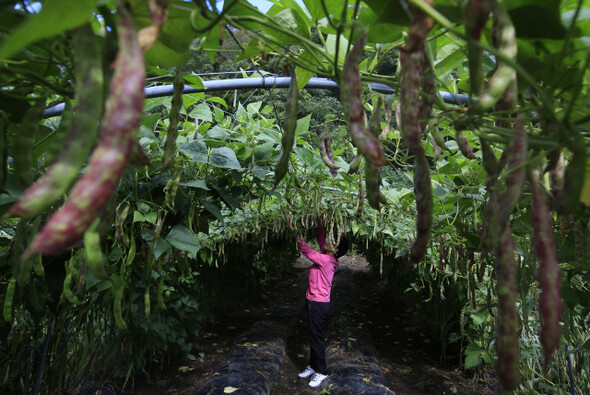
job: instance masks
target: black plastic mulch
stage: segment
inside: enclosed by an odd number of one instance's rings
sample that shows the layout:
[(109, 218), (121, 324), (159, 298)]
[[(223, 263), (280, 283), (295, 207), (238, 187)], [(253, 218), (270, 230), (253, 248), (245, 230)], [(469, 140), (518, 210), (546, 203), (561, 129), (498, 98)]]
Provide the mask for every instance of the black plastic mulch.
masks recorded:
[(326, 349), (329, 377), (322, 383), (321, 388), (328, 390), (331, 395), (348, 394), (357, 394), (376, 395), (395, 394), (387, 387), (382, 367), (379, 363), (379, 357), (368, 330), (366, 316), (359, 309), (361, 305), (351, 270), (341, 266), (334, 279), (331, 302), (331, 308), (326, 325), (327, 341)]
[(270, 394), (272, 383), (278, 379), (279, 370), (285, 355), (286, 345), (287, 340), (296, 327), (303, 307), (305, 283), (303, 277), (297, 286), (301, 289), (297, 298), (287, 298), (278, 302), (270, 308), (269, 312), (253, 325), (251, 329), (243, 335), (221, 363), (216, 368), (212, 374), (212, 378), (197, 392), (198, 395), (211, 394), (223, 394), (236, 389), (234, 393), (257, 395)]

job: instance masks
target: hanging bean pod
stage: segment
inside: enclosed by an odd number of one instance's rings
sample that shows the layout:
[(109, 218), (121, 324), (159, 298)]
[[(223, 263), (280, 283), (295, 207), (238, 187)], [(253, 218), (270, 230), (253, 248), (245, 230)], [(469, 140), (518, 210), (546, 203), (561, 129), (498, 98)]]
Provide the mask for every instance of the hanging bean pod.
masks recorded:
[(560, 322), (563, 310), (563, 304), (561, 296), (561, 271), (557, 257), (556, 247), (552, 232), (552, 216), (545, 201), (544, 192), (540, 183), (540, 176), (538, 170), (528, 174), (533, 200), (532, 204), (533, 250), (539, 258), (538, 276), (540, 293), (539, 300), (539, 308), (542, 320), (540, 337), (544, 352), (544, 365), (546, 370), (559, 344), (561, 335)]
[(518, 335), (518, 324), (519, 318), (516, 306), (518, 290), (517, 283), (517, 263), (515, 259), (515, 247), (511, 229), (509, 223), (504, 223), (501, 228), (498, 245), (496, 249), (496, 270), (497, 276), (496, 293), (498, 297), (498, 310), (496, 334), (496, 349), (498, 356), (496, 369), (503, 389), (510, 392), (516, 388), (520, 380), (519, 362), (520, 356), (520, 347)]
[(175, 77), (173, 85), (174, 90), (169, 117), (169, 124), (164, 145), (164, 153), (162, 163), (163, 170), (168, 169), (174, 162), (177, 148), (178, 126), (180, 118), (180, 112), (182, 108), (183, 102), (184, 81), (181, 67), (177, 67), (175, 73)]
[(480, 47), (476, 44), (480, 39), (482, 31), (489, 17), (490, 11), (490, 0), (468, 0), (465, 7), (464, 12), (465, 28), (467, 36), (469, 39), (467, 43), (468, 48), (469, 74), (471, 90), (471, 94), (475, 96), (479, 95), (483, 89), (484, 85), (483, 58), (483, 53)]
[(416, 198), (417, 219), (416, 224), (417, 231), (415, 240), (411, 247), (411, 253), (410, 262), (415, 263), (420, 262), (426, 254), (432, 226), (432, 209), (433, 205), (431, 179), (430, 176), (430, 167), (425, 155), (416, 155), (414, 161), (414, 191)]
[(324, 128), (320, 135), (319, 142), (319, 148), (321, 157), (323, 161), (328, 167), (331, 171), (332, 177), (335, 177), (340, 166), (335, 165), (333, 158), (333, 154), (331, 149), (329, 133), (327, 128)]
[(366, 40), (366, 34), (362, 34), (359, 38), (348, 55), (346, 59), (343, 67), (340, 92), (342, 104), (347, 121), (350, 135), (354, 143), (362, 155), (377, 166), (382, 166), (388, 163), (385, 153), (378, 138), (370, 133), (367, 129), (364, 120), (365, 115), (364, 108), (361, 97), (362, 92), (362, 88), (359, 65)]
[(102, 126), (100, 141), (90, 159), (86, 173), (76, 182), (64, 206), (50, 217), (43, 228), (36, 236), (23, 256), (25, 258), (36, 252), (47, 254), (57, 254), (69, 247), (80, 238), (101, 211), (118, 184), (126, 167), (135, 139), (135, 135), (141, 119), (144, 96), (145, 70), (143, 55), (138, 44), (131, 16), (125, 8), (120, 8), (118, 21), (119, 51), (116, 69), (112, 80), (110, 94)]
[[(473, 103), (470, 109), (473, 113), (484, 113), (494, 106), (510, 86), (515, 86), (516, 75), (516, 71), (505, 61), (498, 59), (497, 67), (488, 84), (484, 91), (480, 94), (477, 101)], [(517, 45), (515, 28), (506, 9), (505, 9), (502, 1), (494, 1), (492, 8), (497, 27), (499, 53), (505, 58), (515, 61), (517, 56)]]
[(75, 62), (75, 79), (76, 83), (75, 98), (75, 107), (69, 130), (56, 160), (36, 182), (28, 188), (18, 202), (13, 205), (8, 215), (12, 216), (29, 217), (35, 216), (48, 207), (67, 191), (78, 176), (96, 140), (98, 125), (102, 110), (102, 100), (103, 80), (100, 50), (93, 30), (90, 25), (85, 25), (75, 30), (72, 39), (73, 49), (76, 57)]
[(282, 179), (287, 174), (289, 162), (293, 145), (295, 141), (295, 134), (297, 123), (298, 99), (299, 92), (297, 75), (295, 67), (291, 67), (291, 78), (286, 107), (285, 112), (285, 119), (283, 128), (283, 132), (281, 144), (283, 150), (282, 155), (277, 164), (275, 170), (275, 186), (279, 184)]

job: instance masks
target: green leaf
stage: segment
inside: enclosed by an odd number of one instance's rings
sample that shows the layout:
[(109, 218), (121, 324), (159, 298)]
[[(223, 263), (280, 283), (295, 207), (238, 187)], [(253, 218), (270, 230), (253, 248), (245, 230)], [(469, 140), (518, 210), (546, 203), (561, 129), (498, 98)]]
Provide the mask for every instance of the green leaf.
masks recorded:
[(197, 188), (205, 190), (211, 190), (207, 186), (205, 181), (203, 180), (190, 180), (188, 181), (179, 183), (179, 185), (185, 186), (193, 188)]
[(560, 0), (507, 0), (505, 4), (516, 31), (518, 38), (543, 39), (560, 39), (564, 38), (566, 31), (561, 21), (560, 4)]
[(475, 367), (479, 365), (481, 361), (480, 358), (480, 354), (478, 353), (470, 353), (466, 355), (465, 359), (464, 368), (467, 369)]
[(208, 139), (222, 140), (224, 141), (228, 138), (229, 134), (229, 132), (225, 129), (217, 125), (207, 131), (205, 137)]
[(374, 23), (390, 23), (400, 25), (405, 25), (409, 24), (410, 18), (406, 9), (404, 8), (399, 0), (366, 0), (367, 5), (370, 7), (374, 14), (380, 16)]
[(42, 39), (49, 39), (68, 30), (72, 29), (92, 20), (97, 0), (48, 0), (42, 3), (41, 11), (37, 14), (35, 14), (17, 27), (12, 33), (0, 46), (0, 59), (6, 59), (12, 56), (25, 46), (36, 42)]
[(200, 103), (193, 108), (188, 115), (190, 117), (195, 119), (196, 120), (202, 120), (206, 122), (212, 122), (213, 120), (211, 110), (208, 104), (204, 103)]
[(178, 145), (178, 150), (183, 153), (190, 157), (194, 161), (200, 163), (207, 163), (208, 159), (208, 148), (203, 139), (197, 139), (190, 142)]
[(188, 252), (189, 257), (195, 259), (198, 252), (200, 248), (200, 244), (196, 235), (189, 229), (182, 225), (177, 225), (171, 229), (166, 238), (166, 239), (171, 245), (180, 250)]
[(219, 207), (208, 201), (203, 201), (205, 202), (202, 202), (204, 208), (217, 218), (221, 223), (222, 225), (224, 222), (224, 218), (219, 208)]
[[(325, 17), (325, 14), (322, 6), (320, 1), (314, 0), (303, 0), (304, 3), (306, 8), (310, 13), (312, 17), (315, 21), (317, 21)], [(332, 2), (327, 2), (330, 3), (334, 3), (334, 1), (330, 1)]]
[(246, 108), (249, 116), (252, 117), (258, 113), (262, 104), (262, 102), (261, 101), (257, 101), (259, 102), (249, 103)]
[(275, 152), (274, 147), (274, 143), (270, 142), (256, 146), (254, 149), (254, 160), (257, 162), (266, 162), (270, 160), (274, 155), (273, 155)]
[(231, 190), (227, 190), (216, 186), (212, 186), (218, 193), (222, 200), (229, 206), (231, 210), (235, 210), (240, 204), (242, 200), (241, 190), (238, 188), (234, 188)]
[[(187, 7), (168, 7), (168, 15), (167, 20), (161, 31), (157, 42), (144, 54), (147, 65), (153, 65), (163, 67), (175, 67), (185, 65), (191, 58), (190, 46), (194, 39), (195, 35), (190, 23), (191, 8)], [(143, 23), (152, 24), (149, 15), (145, 15), (149, 22), (144, 21)]]
[(149, 246), (153, 253), (155, 258), (157, 259), (167, 252), (171, 249), (171, 246), (166, 240), (162, 239), (156, 239), (155, 241), (151, 241), (147, 242), (148, 246)]
[(303, 118), (297, 120), (297, 124), (295, 134), (297, 136), (303, 135), (307, 133), (308, 133), (311, 119), (311, 113), (309, 114)]
[(297, 67), (296, 70), (297, 75), (298, 89), (301, 91), (306, 85), (312, 77), (313, 77), (314, 73), (308, 70), (301, 68)]
[(209, 163), (215, 167), (233, 169), (241, 170), (241, 166), (234, 152), (231, 148), (227, 147), (219, 147), (211, 149), (211, 154), (209, 159)]
[[(272, 16), (272, 18), (277, 24), (279, 26), (285, 29), (293, 31), (297, 35), (309, 39), (311, 38), (309, 27), (304, 19), (293, 9), (285, 9)], [(267, 29), (267, 32), (276, 39), (285, 44), (290, 43), (295, 44), (299, 41), (294, 37), (273, 29)]]

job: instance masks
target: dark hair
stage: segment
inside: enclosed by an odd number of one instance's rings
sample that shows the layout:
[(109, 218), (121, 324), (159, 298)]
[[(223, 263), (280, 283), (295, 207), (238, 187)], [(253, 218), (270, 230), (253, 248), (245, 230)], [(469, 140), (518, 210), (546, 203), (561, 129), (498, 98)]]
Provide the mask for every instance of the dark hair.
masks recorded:
[(334, 256), (337, 258), (339, 258), (343, 256), (348, 252), (349, 248), (349, 244), (348, 240), (344, 237), (342, 237), (337, 247), (337, 250)]

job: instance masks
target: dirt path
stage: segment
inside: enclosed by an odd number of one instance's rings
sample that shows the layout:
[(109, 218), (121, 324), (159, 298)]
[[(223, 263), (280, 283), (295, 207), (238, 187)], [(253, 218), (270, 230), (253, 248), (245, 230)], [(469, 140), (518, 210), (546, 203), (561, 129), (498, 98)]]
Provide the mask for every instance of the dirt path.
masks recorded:
[[(492, 394), (489, 377), (475, 377), (448, 366), (441, 366), (438, 360), (438, 350), (434, 348), (422, 329), (412, 323), (412, 313), (401, 301), (387, 295), (384, 285), (374, 281), (369, 272), (367, 262), (357, 257), (342, 257), (341, 262), (342, 270), (350, 270), (353, 284), (345, 284), (354, 287), (354, 292), (346, 288), (341, 303), (358, 305), (333, 307), (334, 315), (347, 309), (358, 308), (361, 322), (349, 322), (347, 331), (354, 331), (354, 336), (362, 338), (357, 342), (367, 344), (369, 356), (375, 354), (376, 364), (388, 388), (397, 395), (468, 394)], [(304, 303), (301, 288), (304, 283), (309, 262), (301, 258), (265, 297), (264, 301), (234, 312), (212, 327), (201, 333), (197, 360), (174, 364), (169, 370), (158, 377), (153, 377), (150, 383), (136, 383), (134, 394), (194, 394), (207, 385), (215, 374), (214, 370), (219, 367), (230, 353), (236, 354), (236, 345), (244, 341), (276, 301), (292, 299), (296, 305)], [(308, 356), (307, 331), (304, 310), (301, 304), (299, 317), (290, 317), (286, 344), (281, 344), (285, 352), (277, 374), (270, 379), (267, 373), (263, 373), (269, 381), (270, 394), (320, 394), (321, 390), (309, 388), (307, 381), (296, 376), (306, 365)], [(342, 343), (342, 334), (337, 334), (343, 320), (341, 316), (333, 316), (330, 324), (327, 355), (329, 364), (347, 353), (336, 350), (336, 344)], [(356, 294), (354, 303), (345, 299), (352, 293)], [(351, 344), (358, 341), (353, 336), (347, 345), (353, 352)], [(348, 393), (341, 387), (334, 387), (336, 393)], [(277, 341), (273, 338), (272, 344), (277, 348)], [(366, 355), (359, 359), (367, 359)]]

